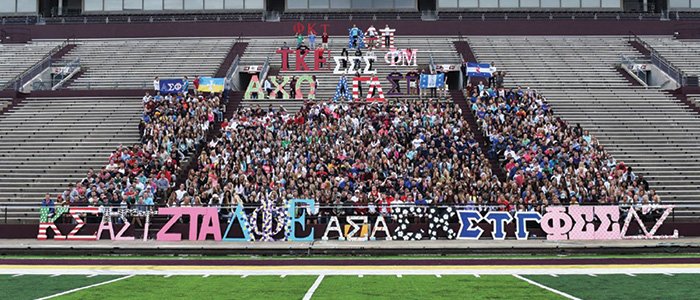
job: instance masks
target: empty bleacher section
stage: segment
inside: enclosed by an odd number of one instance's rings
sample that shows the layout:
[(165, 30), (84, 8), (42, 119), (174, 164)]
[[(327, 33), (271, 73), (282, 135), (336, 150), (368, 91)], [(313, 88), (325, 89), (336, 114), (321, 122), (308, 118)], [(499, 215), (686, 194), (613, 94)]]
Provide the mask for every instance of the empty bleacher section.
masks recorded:
[(8, 83), (8, 81), (30, 68), (44, 57), (54, 48), (61, 43), (57, 41), (55, 42), (38, 42), (26, 44), (0, 44), (0, 89)]
[(672, 64), (688, 75), (700, 75), (700, 40), (680, 40), (667, 37), (663, 38), (659, 37), (645, 37), (642, 39), (655, 50), (664, 58)]
[[(505, 85), (519, 85), (537, 88), (553, 106), (555, 114), (572, 124), (580, 124), (585, 129), (590, 130), (616, 159), (632, 166), (638, 175), (644, 175), (666, 204), (700, 204), (700, 117), (679, 100), (659, 90), (635, 88), (615, 71), (614, 64), (619, 61), (619, 55), (640, 56), (622, 37), (505, 37), (470, 37), (469, 42), (478, 60), (484, 62), (494, 61), (499, 69), (508, 72)], [(698, 216), (698, 209), (677, 209), (675, 217)]]
[(189, 76), (190, 80), (196, 75), (211, 76), (218, 70), (234, 43), (234, 39), (230, 38), (204, 39), (194, 39), (181, 38), (177, 39), (136, 39), (114, 40), (83, 40), (77, 42), (78, 46), (63, 57), (66, 62), (80, 57), (83, 70), (82, 75), (74, 80), (68, 88), (75, 89), (152, 89), (152, 82), (155, 75), (164, 78), (180, 78), (184, 76)]
[(499, 69), (509, 72), (504, 82), (507, 87), (514, 84), (540, 88), (552, 87), (583, 88), (597, 88), (604, 84), (607, 87), (624, 87), (632, 85), (617, 73), (614, 64), (619, 63), (621, 54), (631, 57), (642, 57), (623, 38), (611, 37), (567, 37), (553, 36), (549, 37), (513, 36), (505, 37), (468, 37), (471, 48), (481, 62), (494, 62)]
[[(99, 169), (105, 165), (111, 152), (121, 144), (128, 145), (138, 142), (138, 123), (142, 109), (141, 100), (136, 98), (128, 99), (120, 97), (110, 98), (102, 97), (98, 99), (92, 98), (45, 98), (27, 99), (0, 116), (0, 202), (10, 205), (14, 204), (35, 205), (49, 192), (53, 197), (66, 189), (69, 183), (74, 183), (83, 178), (89, 168)], [(36, 222), (38, 212), (25, 209), (18, 210), (9, 209), (7, 217), (9, 222)]]
[[(385, 95), (391, 86), (386, 78), (389, 73), (397, 71), (402, 74), (420, 69), (428, 70), (431, 54), (436, 65), (447, 64), (458, 65), (461, 61), (450, 39), (445, 37), (435, 37), (401, 36), (396, 34), (395, 44), (397, 49), (417, 49), (417, 66), (392, 66), (384, 61), (385, 49), (379, 49), (373, 50), (377, 60), (373, 65), (377, 72), (377, 76), (381, 83)], [(248, 47), (240, 62), (240, 66), (255, 65), (261, 65), (269, 56), (271, 67), (277, 69), (281, 67), (281, 55), (274, 52), (282, 46), (282, 42), (286, 41), (290, 48), (294, 48), (296, 43), (292, 38), (258, 38), (250, 39)], [(293, 71), (295, 64), (295, 56), (290, 54), (290, 71), (280, 71), (278, 75), (287, 76), (316, 75), (319, 81), (319, 86), (316, 92), (316, 100), (329, 100), (334, 96), (337, 84), (341, 75), (333, 74), (335, 63), (332, 59), (324, 66), (329, 68), (321, 71), (303, 72)], [(299, 100), (282, 101), (278, 100), (248, 100), (244, 101), (244, 105), (253, 105), (258, 104), (265, 108), (270, 104), (277, 106), (283, 103), (286, 108), (296, 110), (302, 105), (303, 101)], [(340, 56), (342, 49), (348, 47), (348, 37), (332, 36), (329, 40), (329, 47), (332, 52), (330, 56)], [(305, 62), (313, 69), (313, 55), (307, 55)], [(401, 91), (405, 92), (405, 81), (401, 81)], [(349, 56), (354, 57), (354, 50), (349, 50)], [(363, 92), (367, 93), (367, 86), (365, 82)], [(363, 50), (363, 55), (367, 55), (367, 50)], [(320, 45), (320, 36), (316, 42)], [(355, 74), (349, 74), (349, 78)], [(247, 87), (241, 87), (244, 91)]]

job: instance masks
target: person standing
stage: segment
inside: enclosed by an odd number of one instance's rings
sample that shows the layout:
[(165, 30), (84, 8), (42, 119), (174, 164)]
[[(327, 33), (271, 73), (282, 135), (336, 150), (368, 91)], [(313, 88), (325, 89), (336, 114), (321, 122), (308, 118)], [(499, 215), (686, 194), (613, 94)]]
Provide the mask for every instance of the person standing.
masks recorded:
[(156, 76), (153, 81), (153, 85), (154, 93), (155, 94), (160, 91), (160, 86), (159, 77)]
[(391, 29), (389, 27), (387, 23), (387, 25), (385, 25), (385, 28), (383, 32), (385, 47), (385, 48), (390, 49), (390, 40), (391, 35), (389, 30)]
[(272, 98), (271, 94), (273, 90), (272, 85), (269, 79), (270, 78), (266, 78), (263, 85), (264, 87), (265, 93), (265, 97), (262, 98)]
[(316, 36), (314, 32), (313, 31), (309, 34), (308, 38), (309, 42), (309, 48), (311, 49), (315, 49)]
[(300, 33), (296, 36), (297, 48), (298, 48), (302, 45), (304, 38), (304, 36)]
[(328, 49), (328, 45), (329, 37), (328, 33), (324, 31), (324, 33), (322, 35), (322, 45), (324, 49)]
[(296, 97), (296, 93), (297, 77), (295, 76), (291, 79), (290, 84), (290, 97), (291, 99), (295, 99)]

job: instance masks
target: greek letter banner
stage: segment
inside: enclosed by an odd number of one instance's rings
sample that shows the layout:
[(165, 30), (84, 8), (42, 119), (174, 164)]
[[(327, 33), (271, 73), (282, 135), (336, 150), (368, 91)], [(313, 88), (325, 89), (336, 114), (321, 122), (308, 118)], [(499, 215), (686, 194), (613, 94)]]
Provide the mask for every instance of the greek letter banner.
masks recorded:
[[(344, 208), (320, 207), (312, 199), (293, 199), (280, 206), (271, 201), (264, 201), (262, 205), (246, 207), (242, 205), (227, 207), (174, 207), (155, 209), (129, 209), (97, 207), (42, 207), (37, 239), (76, 240), (100, 240), (105, 233), (112, 240), (129, 240), (154, 238), (159, 241), (202, 240), (231, 241), (306, 241), (334, 239), (352, 241), (391, 240), (472, 240), (487, 239), (500, 240), (511, 239), (524, 240), (537, 237), (549, 240), (609, 240), (632, 239), (667, 239), (678, 238), (679, 234), (672, 224), (664, 224), (674, 206), (654, 205), (629, 207), (609, 206), (548, 206), (544, 214), (532, 211), (507, 212), (495, 207), (473, 207), (469, 209), (446, 206), (383, 206), (375, 215), (354, 206)], [(153, 215), (167, 216), (167, 221), (160, 228), (155, 236), (136, 237), (136, 232), (147, 232)], [(128, 221), (135, 216), (145, 217), (144, 228), (136, 228)], [(65, 222), (63, 215), (69, 215), (72, 221)], [(98, 224), (89, 221), (104, 220)], [(54, 223), (61, 218), (64, 222)], [(339, 213), (326, 213), (333, 210)]]
[(167, 94), (176, 94), (181, 92), (185, 92), (184, 90), (185, 84), (183, 79), (160, 79), (159, 83), (160, 85), (160, 93), (164, 95)]

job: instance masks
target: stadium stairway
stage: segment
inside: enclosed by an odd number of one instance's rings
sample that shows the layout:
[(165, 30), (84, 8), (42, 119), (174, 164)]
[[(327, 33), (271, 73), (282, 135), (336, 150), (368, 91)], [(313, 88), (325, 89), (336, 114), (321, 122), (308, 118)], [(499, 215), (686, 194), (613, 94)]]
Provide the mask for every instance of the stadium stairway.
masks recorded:
[[(499, 69), (508, 72), (505, 86), (519, 86), (537, 88), (553, 107), (555, 114), (573, 125), (578, 124), (593, 134), (618, 161), (623, 161), (634, 169), (637, 175), (643, 175), (658, 193), (664, 203), (679, 205), (673, 214), (677, 218), (700, 218), (700, 116), (687, 104), (661, 90), (635, 87), (614, 69), (620, 54), (635, 57), (643, 56), (628, 43), (626, 37), (516, 37), (500, 36), (496, 37), (469, 37), (469, 43), (479, 61), (495, 61)], [(682, 207), (688, 205), (695, 207)]]
[(8, 222), (18, 222), (35, 223), (38, 217), (38, 209), (12, 208), (18, 205), (32, 205), (36, 208), (47, 192), (53, 199), (71, 183), (75, 183), (84, 177), (89, 168), (99, 169), (107, 164), (109, 155), (120, 145), (131, 145), (138, 142), (138, 122), (142, 108), (140, 98), (102, 97), (97, 102), (95, 98), (67, 97), (62, 98), (49, 97), (45, 98), (28, 98), (0, 116), (0, 203), (8, 207), (6, 217)]
[(223, 61), (214, 75), (214, 77), (219, 78), (226, 77), (228, 69), (234, 61), (237, 56), (242, 56), (248, 46), (248, 42), (237, 42), (232, 45)]
[[(469, 103), (461, 90), (451, 90), (450, 93), (453, 102), (459, 106), (462, 111), (462, 114), (475, 138), (475, 139), (479, 144), (483, 153), (488, 157), (489, 149), (489, 143), (485, 138), (483, 133), (479, 129), (475, 115), (471, 111)], [(492, 174), (495, 174), (501, 182), (505, 182), (506, 178), (506, 175), (497, 158), (493, 157), (494, 158), (489, 157)]]

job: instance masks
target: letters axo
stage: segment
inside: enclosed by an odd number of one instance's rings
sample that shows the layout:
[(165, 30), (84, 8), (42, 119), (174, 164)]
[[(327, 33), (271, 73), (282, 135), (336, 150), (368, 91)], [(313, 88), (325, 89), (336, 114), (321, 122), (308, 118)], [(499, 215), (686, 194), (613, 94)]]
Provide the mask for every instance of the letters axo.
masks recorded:
[[(526, 240), (531, 236), (527, 227), (538, 224), (549, 240), (599, 240), (622, 239), (661, 239), (678, 238), (677, 229), (670, 235), (656, 235), (674, 206), (654, 206), (664, 212), (651, 229), (646, 228), (635, 209), (629, 209), (623, 221), (618, 206), (590, 206), (548, 207), (544, 216), (537, 212), (517, 212), (491, 211), (485, 214), (472, 210), (457, 210), (451, 207), (442, 208), (426, 207), (390, 207), (393, 224), (389, 224), (384, 216), (380, 215), (372, 220), (366, 216), (329, 217), (327, 224), (315, 225), (307, 224), (307, 213), (315, 209), (315, 202), (310, 199), (292, 199), (283, 206), (275, 206), (274, 202), (265, 203), (247, 215), (242, 205), (238, 205), (230, 217), (225, 228), (221, 227), (217, 207), (186, 207), (160, 208), (156, 214), (169, 216), (169, 221), (156, 233), (156, 239), (164, 241), (179, 241), (185, 238), (194, 241), (210, 239), (218, 241), (311, 241), (315, 238), (360, 241), (384, 239), (389, 240), (416, 240), (445, 238), (449, 239), (474, 240), (483, 238), (485, 233), (493, 240), (503, 240), (509, 237), (507, 227), (512, 228), (510, 234), (518, 240)], [(46, 240), (51, 232), (55, 240), (100, 240), (106, 230), (111, 240), (134, 240), (134, 236), (124, 235), (131, 226), (126, 217), (129, 211), (114, 215), (102, 208), (70, 207), (57, 207), (53, 216), (49, 217), (49, 208), (43, 208), (37, 239)], [(86, 214), (102, 215), (102, 221), (94, 232), (78, 234), (79, 231), (87, 231), (81, 216)], [(74, 220), (75, 225), (66, 236), (54, 222), (64, 214), (69, 214)], [(186, 221), (188, 233), (186, 237), (172, 230), (174, 224), (181, 220)], [(628, 235), (627, 231), (631, 222), (636, 222), (643, 233), (636, 235)], [(122, 220), (121, 229), (115, 234), (116, 228), (112, 221), (115, 216)], [(427, 224), (412, 224), (415, 219), (429, 220)], [(447, 221), (457, 219), (459, 224), (451, 224)], [(150, 218), (146, 217), (145, 226), (149, 226)], [(315, 235), (317, 229), (324, 234)], [(491, 228), (490, 233), (484, 228)]]

